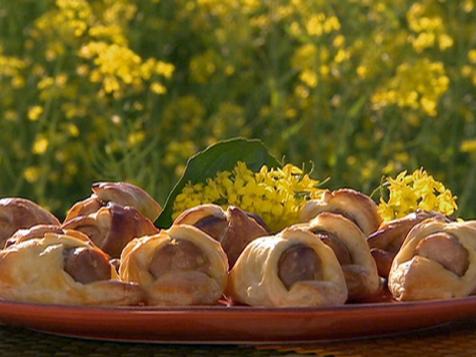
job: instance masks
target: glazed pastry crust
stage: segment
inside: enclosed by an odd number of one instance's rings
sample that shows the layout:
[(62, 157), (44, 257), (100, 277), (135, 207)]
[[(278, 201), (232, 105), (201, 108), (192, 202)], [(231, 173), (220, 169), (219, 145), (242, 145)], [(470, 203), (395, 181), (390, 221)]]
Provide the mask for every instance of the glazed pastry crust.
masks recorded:
[(63, 269), (63, 251), (68, 248), (81, 247), (91, 248), (88, 242), (72, 236), (52, 233), (46, 233), (42, 239), (31, 239), (15, 244), (0, 252), (0, 295), (3, 299), (15, 301), (38, 303), (84, 305), (131, 305), (138, 304), (142, 299), (142, 291), (137, 285), (125, 283), (118, 281), (118, 275), (111, 264), (111, 280), (98, 281), (87, 284), (83, 284), (76, 281)]
[(87, 216), (79, 216), (63, 224), (61, 228), (76, 230), (89, 234), (89, 238), (98, 246), (108, 254), (115, 258), (119, 258), (123, 249), (128, 242), (134, 238), (157, 233), (158, 230), (149, 219), (145, 217), (132, 207), (124, 207), (110, 202), (108, 205)]
[(56, 217), (35, 203), (26, 199), (20, 198), (4, 198), (0, 200), (0, 248), (3, 248), (5, 241), (9, 238), (19, 229), (29, 228), (35, 225), (43, 224), (59, 226), (61, 224)]
[(209, 204), (205, 204), (188, 209), (176, 218), (173, 225), (182, 224), (196, 225), (203, 218), (213, 217), (224, 221), (225, 225), (221, 233), (212, 237), (220, 242), (224, 250), (227, 255), (230, 269), (232, 268), (241, 253), (249, 242), (259, 237), (268, 235), (269, 233), (264, 223), (259, 218), (255, 217), (235, 206), (229, 206), (225, 212), (219, 205)]
[[(430, 219), (419, 224), (412, 229), (407, 236), (399, 252), (394, 259), (389, 276), (389, 288), (393, 296), (398, 300), (411, 300), (444, 299), (468, 296), (476, 289), (476, 221), (446, 223), (436, 220)], [(430, 235), (439, 232), (447, 233), (457, 238), (461, 245), (467, 250), (469, 265), (465, 273), (461, 277), (446, 269), (440, 264), (423, 256), (415, 255), (415, 250), (419, 242)]]
[(162, 211), (160, 204), (153, 199), (148, 193), (139, 187), (125, 182), (97, 182), (92, 185), (93, 194), (88, 198), (73, 205), (67, 213), (66, 222), (80, 216), (90, 215), (98, 210), (103, 206), (110, 202), (115, 203), (121, 206), (128, 206), (133, 207), (138, 210), (141, 214), (150, 219), (152, 222), (156, 220)]
[(437, 212), (420, 210), (418, 210), (400, 218), (386, 222), (380, 225), (379, 229), (371, 234), (367, 239), (367, 243), (371, 249), (371, 253), (377, 264), (378, 271), (381, 276), (387, 278), (394, 258), (400, 249), (407, 235), (413, 227), (425, 220), (431, 218), (450, 223), (452, 221), (444, 215)]
[[(140, 284), (145, 290), (147, 297), (147, 304), (152, 305), (179, 306), (213, 304), (221, 297), (226, 285), (228, 266), (227, 258), (219, 242), (216, 241), (195, 227), (187, 225), (176, 225), (167, 230), (163, 230), (159, 234), (135, 239), (126, 246), (121, 256), (120, 275), (123, 280)], [(184, 240), (193, 243), (208, 259), (209, 265), (207, 273), (196, 271), (171, 271), (158, 278), (154, 277), (149, 270), (152, 261), (156, 252), (174, 240)]]
[(311, 200), (305, 205), (301, 212), (301, 222), (308, 222), (322, 212), (329, 212), (340, 213), (345, 212), (346, 216), (355, 222), (366, 236), (377, 230), (383, 220), (378, 213), (377, 206), (374, 201), (367, 196), (357, 191), (350, 189), (341, 189), (336, 191), (326, 191), (321, 199)]
[[(262, 237), (255, 240), (246, 247), (231, 271), (226, 293), (235, 301), (254, 306), (278, 307), (301, 306), (322, 306), (344, 304), (347, 298), (347, 290), (342, 270), (332, 250), (319, 240), (311, 232), (295, 227), (291, 227), (274, 236)], [(313, 249), (322, 262), (323, 280), (298, 281), (288, 290), (279, 277), (278, 272), (279, 259), (285, 250), (297, 244), (302, 244)]]
[(48, 233), (53, 233), (70, 236), (86, 242), (90, 245), (95, 246), (93, 242), (84, 234), (78, 231), (72, 230), (63, 229), (59, 226), (49, 225), (37, 225), (27, 229), (23, 229), (19, 230), (11, 237), (6, 241), (6, 247), (33, 239), (39, 239), (44, 237)]
[(358, 299), (367, 297), (377, 293), (380, 287), (380, 280), (377, 271), (376, 264), (370, 253), (366, 238), (360, 229), (352, 222), (346, 218), (338, 214), (326, 212), (320, 214), (307, 224), (303, 226), (312, 231), (318, 230), (330, 233), (343, 243), (351, 255), (352, 264), (341, 265), (345, 276), (350, 299)]
[(174, 225), (181, 225), (185, 224), (189, 225), (193, 225), (203, 218), (207, 216), (214, 216), (219, 218), (226, 219), (227, 218), (224, 210), (220, 206), (213, 204), (203, 204), (186, 210), (179, 215), (174, 221)]

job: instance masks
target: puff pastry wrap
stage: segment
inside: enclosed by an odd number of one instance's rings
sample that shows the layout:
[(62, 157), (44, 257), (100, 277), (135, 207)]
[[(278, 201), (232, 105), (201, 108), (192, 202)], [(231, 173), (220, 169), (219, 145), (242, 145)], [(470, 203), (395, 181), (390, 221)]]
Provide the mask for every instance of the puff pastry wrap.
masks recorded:
[(162, 210), (160, 204), (153, 199), (148, 193), (139, 187), (125, 182), (97, 182), (92, 185), (93, 194), (88, 198), (73, 205), (67, 213), (66, 222), (80, 216), (86, 216), (98, 211), (101, 207), (106, 206), (110, 201), (124, 207), (128, 206), (137, 209), (143, 215), (151, 220), (152, 222), (156, 220)]
[[(398, 300), (444, 299), (467, 296), (473, 293), (476, 287), (476, 221), (446, 223), (431, 219), (423, 222), (413, 228), (407, 236), (400, 250), (393, 261), (388, 280), (388, 286), (393, 296)], [(427, 243), (436, 239), (441, 239), (441, 234), (449, 236), (452, 240), (456, 239), (458, 243), (453, 247), (443, 246), (436, 246), (431, 253), (432, 256), (428, 257), (428, 253), (424, 254), (420, 252), (423, 242)], [(454, 263), (460, 267), (459, 274), (453, 272), (448, 264), (449, 259), (455, 259)], [(463, 248), (463, 255), (460, 254)]]
[(174, 224), (187, 224), (192, 225), (200, 229), (216, 240), (220, 242), (228, 258), (229, 268), (232, 268), (239, 256), (246, 246), (250, 242), (259, 237), (268, 235), (270, 232), (263, 220), (258, 216), (246, 212), (237, 207), (231, 206), (225, 211), (219, 206), (212, 204), (204, 204), (186, 210), (175, 219)]
[(364, 235), (360, 229), (351, 221), (341, 215), (328, 212), (325, 212), (320, 214), (308, 223), (299, 225), (299, 226), (312, 232), (325, 243), (332, 248), (343, 270), (348, 290), (349, 299), (354, 300), (368, 297), (377, 293), (380, 288), (380, 280), (377, 271), (376, 263), (372, 257)]
[(227, 258), (220, 244), (203, 232), (193, 226), (185, 225), (174, 225), (168, 230), (163, 230), (157, 235), (141, 237), (130, 242), (125, 248), (121, 256), (120, 275), (123, 280), (139, 283), (146, 292), (147, 304), (152, 305), (174, 306), (215, 304), (222, 295), (226, 284), (228, 267)]
[[(347, 290), (343, 272), (332, 250), (309, 231), (295, 227), (291, 227), (274, 236), (262, 237), (255, 240), (247, 246), (230, 272), (226, 295), (235, 301), (254, 306), (278, 307), (299, 306), (320, 306), (344, 304), (347, 298)], [(297, 280), (288, 288), (280, 277), (282, 256), (296, 247), (304, 247), (313, 251), (318, 258), (321, 278), (314, 280)], [(298, 262), (302, 257), (294, 255), (294, 261), (289, 267)]]
[(403, 217), (382, 223), (377, 231), (373, 233), (367, 238), (367, 242), (371, 250), (371, 254), (376, 262), (378, 271), (380, 276), (387, 278), (389, 274), (394, 257), (400, 249), (407, 235), (413, 227), (425, 220), (431, 218), (446, 222), (452, 222), (450, 218), (438, 212), (421, 210), (418, 210)]
[(382, 221), (381, 217), (378, 213), (377, 206), (371, 198), (359, 192), (352, 189), (340, 189), (336, 191), (325, 191), (321, 198), (308, 201), (301, 211), (300, 217), (302, 222), (307, 222), (322, 212), (330, 212), (340, 214), (352, 221), (362, 230), (366, 237), (376, 230), (377, 230)]
[(114, 203), (110, 202), (106, 206), (99, 208), (99, 210), (86, 216), (80, 216), (64, 223), (61, 228), (77, 230), (87, 235), (94, 243), (108, 254), (114, 258), (119, 258), (125, 245), (134, 238), (157, 233), (158, 230), (149, 219), (145, 217), (133, 207), (124, 207)]
[(0, 248), (3, 248), (6, 240), (10, 237), (19, 229), (29, 228), (35, 225), (42, 224), (46, 224), (59, 226), (61, 224), (56, 217), (35, 203), (26, 199), (20, 198), (4, 198), (0, 200)]
[(71, 275), (65, 271), (65, 254), (67, 250), (76, 248), (93, 249), (95, 253), (105, 255), (97, 248), (93, 247), (86, 241), (73, 236), (50, 233), (46, 233), (42, 239), (31, 239), (11, 246), (0, 252), (0, 297), (7, 300), (38, 303), (93, 305), (134, 305), (142, 301), (142, 291), (138, 285), (118, 281), (118, 275), (113, 266), (109, 264), (110, 278), (106, 280), (99, 280), (86, 283), (79, 282)]
[(48, 233), (52, 233), (71, 236), (86, 242), (90, 245), (95, 246), (93, 242), (89, 238), (89, 237), (79, 231), (63, 229), (61, 226), (47, 225), (37, 225), (27, 229), (20, 229), (5, 242), (5, 248), (6, 248), (12, 245), (27, 241), (33, 239), (39, 239), (44, 237)]

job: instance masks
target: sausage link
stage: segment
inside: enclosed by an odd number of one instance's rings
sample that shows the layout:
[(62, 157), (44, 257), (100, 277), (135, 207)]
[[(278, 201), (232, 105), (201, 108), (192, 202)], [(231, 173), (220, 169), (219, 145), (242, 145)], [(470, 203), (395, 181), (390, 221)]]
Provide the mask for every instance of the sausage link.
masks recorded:
[(288, 290), (292, 287), (292, 285), (299, 281), (314, 280), (319, 280), (322, 274), (321, 269), (322, 265), (321, 261), (313, 249), (302, 244), (298, 244), (292, 246), (284, 251), (280, 257), (278, 264), (278, 276)]
[(85, 247), (74, 247), (76, 248), (65, 249), (63, 253), (64, 261), (64, 269), (74, 280), (83, 284), (86, 284), (102, 280), (107, 280), (111, 279), (111, 267), (109, 263), (108, 258), (105, 254), (96, 249)]

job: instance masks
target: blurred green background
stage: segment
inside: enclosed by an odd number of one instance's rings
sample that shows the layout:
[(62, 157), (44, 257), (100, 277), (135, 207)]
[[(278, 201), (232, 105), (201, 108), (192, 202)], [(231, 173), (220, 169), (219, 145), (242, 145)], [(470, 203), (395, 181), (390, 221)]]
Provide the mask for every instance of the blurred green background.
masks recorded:
[(465, 217), (476, 216), (476, 5), (474, 0), (449, 1), (297, 0), (235, 0), (155, 0), (0, 0), (0, 196), (24, 196), (39, 202), (61, 216), (73, 202), (88, 195), (92, 180), (125, 180), (141, 185), (162, 203), (183, 169), (187, 158), (198, 150), (221, 139), (237, 136), (261, 138), (273, 154), (297, 165), (313, 161), (315, 165), (313, 176), (321, 180), (330, 177), (327, 187), (349, 186), (370, 193), (379, 185), (382, 175), (393, 176), (405, 169), (425, 168), (459, 196), (459, 213)]

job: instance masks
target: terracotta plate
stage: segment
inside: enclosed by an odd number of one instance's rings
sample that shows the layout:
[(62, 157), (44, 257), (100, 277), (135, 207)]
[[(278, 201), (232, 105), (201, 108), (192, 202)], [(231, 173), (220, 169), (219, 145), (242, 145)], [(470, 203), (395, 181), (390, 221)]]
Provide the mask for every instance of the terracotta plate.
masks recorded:
[(409, 331), (413, 329), (429, 327), (448, 322), (476, 317), (476, 296), (460, 299), (417, 302), (393, 303), (366, 303), (324, 308), (256, 308), (241, 306), (225, 306), (170, 308), (129, 307), (125, 308), (48, 305), (7, 302), (0, 302), (0, 321), (6, 324), (20, 326), (51, 333), (86, 338), (142, 342), (217, 343), (256, 343), (299, 342), (369, 336)]

